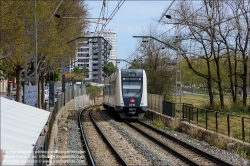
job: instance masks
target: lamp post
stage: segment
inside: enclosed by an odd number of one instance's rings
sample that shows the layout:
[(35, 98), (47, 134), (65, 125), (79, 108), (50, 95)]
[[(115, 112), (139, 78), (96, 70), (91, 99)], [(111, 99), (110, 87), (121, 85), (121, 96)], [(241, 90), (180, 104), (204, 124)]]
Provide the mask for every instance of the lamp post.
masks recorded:
[(57, 18), (68, 19), (88, 19), (86, 20), (85, 21), (89, 23), (93, 23), (102, 24), (102, 23), (90, 21), (89, 20), (108, 20), (108, 18), (91, 18), (79, 17), (75, 17), (69, 16), (71, 17), (67, 16), (62, 16), (59, 14), (55, 14), (53, 15)]
[[(135, 38), (150, 38), (159, 42), (165, 45), (169, 48), (173, 50), (177, 51), (177, 56), (176, 73), (176, 79), (175, 83), (176, 81), (175, 90), (175, 103), (174, 116), (176, 116), (176, 109), (178, 105), (181, 112), (181, 101), (182, 93), (181, 88), (182, 90), (181, 85), (182, 87), (181, 82), (181, 64), (179, 52), (181, 52), (185, 53), (183, 51), (183, 50), (180, 51), (180, 49), (179, 45), (174, 46), (170, 45), (172, 44), (166, 43), (158, 39), (151, 36), (132, 36)], [(178, 95), (179, 97), (178, 99), (177, 97)], [(178, 100), (179, 99), (179, 102)]]
[[(36, 10), (36, 0), (34, 0), (34, 9), (33, 13), (34, 23), (34, 29), (33, 31), (29, 31), (28, 28), (28, 23), (26, 18), (25, 21), (25, 27), (26, 35), (29, 36), (34, 36), (34, 53), (28, 56), (34, 61), (34, 76), (32, 77), (28, 76), (28, 68), (27, 59), (25, 63), (24, 78), (24, 103), (35, 107), (39, 107), (38, 98), (39, 96), (37, 95), (41, 93), (38, 92), (38, 86), (37, 67), (37, 29)], [(29, 87), (26, 83), (32, 81), (33, 81), (35, 85), (33, 87)], [(27, 53), (27, 46), (25, 46), (25, 50)], [(31, 92), (33, 93), (28, 93), (28, 91)], [(34, 97), (35, 95), (36, 99), (34, 99)], [(32, 96), (31, 98), (28, 96)], [(21, 97), (22, 99), (22, 94)]]

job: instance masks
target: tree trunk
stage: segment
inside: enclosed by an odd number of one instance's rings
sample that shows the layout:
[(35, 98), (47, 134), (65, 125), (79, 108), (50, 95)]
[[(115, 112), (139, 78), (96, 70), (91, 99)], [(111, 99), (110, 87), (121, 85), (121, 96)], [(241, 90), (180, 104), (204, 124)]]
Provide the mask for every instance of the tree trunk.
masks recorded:
[(207, 83), (209, 96), (211, 109), (213, 109), (215, 105), (214, 102), (214, 100), (212, 90), (212, 82), (211, 71), (209, 61), (207, 61), (208, 73)]
[(224, 101), (223, 90), (221, 80), (220, 70), (219, 65), (219, 59), (217, 59), (215, 60), (216, 68), (217, 76), (218, 82), (217, 82), (219, 90), (220, 102), (220, 108), (223, 109), (224, 109)]
[(207, 80), (208, 91), (210, 102), (211, 109), (213, 109), (215, 105), (214, 102), (212, 90), (211, 77), (209, 77), (211, 78)]

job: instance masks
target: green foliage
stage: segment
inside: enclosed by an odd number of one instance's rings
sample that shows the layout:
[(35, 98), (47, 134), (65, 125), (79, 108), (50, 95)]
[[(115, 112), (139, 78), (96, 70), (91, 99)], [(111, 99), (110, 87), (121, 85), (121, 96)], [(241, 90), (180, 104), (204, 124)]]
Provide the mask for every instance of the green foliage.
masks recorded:
[(230, 105), (229, 105), (223, 110), (221, 111), (231, 114), (244, 115), (248, 115), (250, 113), (249, 106), (244, 106), (242, 102), (242, 99), (240, 98), (237, 99), (239, 100), (235, 103), (232, 103), (231, 101)]
[(87, 87), (87, 91), (90, 97), (90, 98), (94, 98), (96, 96), (100, 95), (102, 90), (102, 87), (92, 86), (89, 84), (87, 84), (86, 87)]
[(86, 76), (89, 72), (89, 69), (88, 68), (84, 66), (81, 70), (81, 71), (84, 75), (86, 78)]
[(59, 81), (61, 79), (60, 74), (58, 71), (55, 71), (54, 74), (54, 81)]
[(104, 62), (103, 67), (103, 71), (105, 76), (109, 76), (113, 73), (119, 69), (115, 66), (114, 65), (112, 62)]
[(174, 100), (173, 95), (171, 94), (165, 94), (164, 97), (164, 101), (171, 102), (175, 101)]
[(174, 131), (174, 129), (170, 127), (165, 127), (164, 130), (169, 131)]
[[(0, 10), (1, 10), (0, 29), (1, 34), (2, 34), (0, 42), (0, 50), (1, 54), (0, 59), (0, 68), (7, 76), (19, 77), (23, 75), (25, 62), (27, 61), (28, 65), (28, 75), (31, 76), (35, 69), (33, 60), (27, 55), (34, 53), (34, 36), (30, 36), (26, 35), (26, 31), (30, 32), (34, 30), (34, 1), (11, 1), (5, 0), (1, 1)], [(83, 19), (58, 19), (54, 17), (50, 19), (52, 11), (58, 6), (58, 2), (54, 1), (36, 1), (36, 18), (37, 40), (37, 61), (38, 67), (37, 74), (42, 78), (50, 70), (54, 70), (62, 66), (63, 64), (68, 63), (71, 57), (75, 56), (75, 42), (69, 43), (67, 42), (73, 40), (76, 36), (80, 36), (87, 24)], [(65, 1), (60, 7), (57, 12), (63, 15), (71, 15), (75, 17), (86, 17), (88, 13), (87, 12), (86, 6), (83, 1)], [(19, 91), (21, 84), (17, 83), (17, 91)], [(60, 79), (56, 72), (55, 81)], [(25, 28), (25, 24), (27, 25), (27, 29)]]
[(81, 69), (77, 68), (79, 67), (75, 67), (74, 66), (73, 71), (75, 74), (80, 74), (81, 73)]
[(142, 61), (138, 59), (134, 59), (131, 63), (129, 67), (129, 69), (135, 69), (142, 68), (143, 63), (142, 62)]
[(155, 121), (152, 121), (152, 125), (156, 126), (157, 127), (161, 128), (165, 125), (161, 122)]

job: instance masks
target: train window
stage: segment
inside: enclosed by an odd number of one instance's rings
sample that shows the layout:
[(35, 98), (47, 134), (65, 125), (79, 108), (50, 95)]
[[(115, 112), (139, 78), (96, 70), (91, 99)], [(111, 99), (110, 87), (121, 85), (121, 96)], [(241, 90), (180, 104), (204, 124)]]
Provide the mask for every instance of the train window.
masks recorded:
[(142, 83), (138, 81), (123, 81), (122, 92), (124, 97), (141, 97), (142, 92), (141, 91), (142, 87)]
[(135, 77), (136, 75), (136, 73), (129, 73), (129, 77)]

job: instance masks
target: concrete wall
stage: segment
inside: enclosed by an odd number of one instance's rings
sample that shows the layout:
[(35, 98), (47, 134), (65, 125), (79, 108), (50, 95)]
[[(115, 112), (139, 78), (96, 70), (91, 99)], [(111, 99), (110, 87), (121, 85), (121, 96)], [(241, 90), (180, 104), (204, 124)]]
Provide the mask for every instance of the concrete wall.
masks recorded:
[(157, 110), (157, 112), (162, 113), (163, 105), (162, 107), (163, 96), (161, 95), (153, 94), (149, 94), (148, 92), (148, 109), (155, 110)]
[[(48, 151), (54, 151), (53, 146), (54, 148), (54, 140), (56, 140), (58, 128), (60, 126), (60, 122), (64, 119), (68, 117), (69, 115), (73, 113), (73, 111), (77, 110), (86, 106), (89, 104), (89, 96), (85, 95), (80, 96), (76, 97), (75, 98), (71, 100), (67, 103), (59, 110), (57, 114), (53, 125), (52, 130), (50, 137), (50, 141)], [(51, 161), (50, 162), (51, 164)]]
[(102, 105), (103, 103), (103, 96), (98, 96), (92, 99), (89, 99), (89, 105)]
[(210, 144), (218, 147), (223, 149), (227, 149), (227, 145), (233, 141), (238, 143), (238, 147), (237, 147), (239, 151), (246, 151), (250, 149), (250, 144), (227, 136), (225, 135), (220, 134), (213, 131), (207, 130), (203, 128), (196, 126), (198, 125), (191, 124), (185, 121), (181, 121), (180, 119), (168, 117), (168, 116), (160, 114), (159, 112), (156, 112), (152, 110), (148, 110), (145, 116), (149, 119), (156, 121), (161, 122), (168, 127), (169, 127), (177, 131), (185, 133), (190, 135), (190, 136), (199, 140), (204, 140)]

